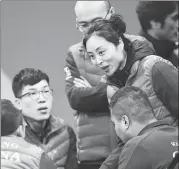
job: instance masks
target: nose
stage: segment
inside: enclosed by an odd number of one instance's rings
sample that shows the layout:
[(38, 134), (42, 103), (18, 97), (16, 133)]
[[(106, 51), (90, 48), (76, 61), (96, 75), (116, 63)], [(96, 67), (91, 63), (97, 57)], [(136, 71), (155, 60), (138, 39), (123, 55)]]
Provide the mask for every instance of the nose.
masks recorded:
[(98, 66), (102, 64), (102, 61), (100, 56), (96, 56), (96, 65)]
[(41, 102), (45, 102), (46, 100), (42, 92), (40, 92), (39, 95), (38, 101)]

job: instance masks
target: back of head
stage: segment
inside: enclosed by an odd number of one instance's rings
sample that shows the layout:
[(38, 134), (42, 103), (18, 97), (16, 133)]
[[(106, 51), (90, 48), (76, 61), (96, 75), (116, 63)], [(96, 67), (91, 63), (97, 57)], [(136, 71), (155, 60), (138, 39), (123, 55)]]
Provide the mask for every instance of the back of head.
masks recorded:
[(14, 133), (17, 129), (21, 123), (22, 118), (20, 110), (16, 109), (14, 105), (13, 105), (11, 101), (5, 99), (1, 99), (1, 134), (2, 136), (6, 136)]
[(76, 16), (78, 17), (81, 12), (84, 11), (90, 12), (92, 14), (91, 12), (96, 9), (99, 10), (104, 10), (108, 11), (110, 9), (111, 5), (109, 1), (107, 0), (105, 1), (77, 1), (75, 5), (75, 8), (74, 8)]
[(163, 24), (166, 17), (173, 12), (174, 12), (177, 6), (177, 1), (139, 1), (137, 6), (136, 8), (136, 12), (140, 23), (142, 28), (145, 32), (151, 28), (151, 26), (150, 21), (161, 22), (159, 23)]
[(155, 119), (154, 113), (152, 107), (148, 98), (146, 94), (140, 89), (136, 87), (132, 86), (128, 87), (124, 87), (119, 90), (115, 93), (111, 99), (110, 106), (111, 112), (113, 116), (117, 119), (120, 119), (123, 115), (127, 115), (132, 122), (133, 120), (142, 124), (145, 124), (147, 121)]
[(86, 48), (86, 44), (87, 42), (94, 33), (96, 35), (103, 38), (112, 43), (116, 46), (119, 44), (119, 39), (120, 37), (123, 38), (123, 34), (125, 33), (126, 29), (126, 25), (122, 18), (122, 16), (118, 14), (114, 14), (109, 18), (111, 19), (107, 20), (106, 19), (95, 22), (91, 28), (88, 31), (83, 40), (83, 44)]
[(28, 68), (24, 68), (26, 69), (22, 69), (18, 74), (17, 73), (13, 79), (12, 86), (13, 91), (16, 98), (18, 98), (20, 94), (23, 87), (27, 85), (34, 85), (42, 80), (46, 80), (49, 85), (49, 79), (48, 75), (44, 72), (38, 69)]

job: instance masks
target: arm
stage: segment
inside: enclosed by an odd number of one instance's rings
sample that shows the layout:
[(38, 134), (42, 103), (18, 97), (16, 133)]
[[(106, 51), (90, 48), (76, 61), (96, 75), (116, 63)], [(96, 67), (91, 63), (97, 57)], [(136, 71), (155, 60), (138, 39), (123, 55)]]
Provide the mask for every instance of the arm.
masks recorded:
[(41, 157), (39, 169), (57, 169), (57, 168), (52, 160), (44, 153), (43, 153)]
[(116, 149), (113, 150), (111, 154), (107, 157), (105, 161), (104, 161), (99, 169), (117, 169), (118, 167), (119, 157), (123, 148), (124, 144), (125, 143), (120, 142), (116, 148)]
[(162, 62), (159, 62), (155, 64), (152, 69), (152, 79), (154, 91), (156, 92), (157, 97), (161, 100), (164, 105), (170, 112), (172, 116), (177, 117), (178, 117), (178, 70), (171, 66), (167, 64)]
[(76, 169), (78, 168), (77, 157), (76, 141), (76, 136), (73, 130), (69, 125), (68, 127), (68, 131), (69, 135), (70, 143), (68, 154), (68, 156), (66, 162), (65, 169)]
[(141, 146), (137, 146), (137, 148), (135, 144), (131, 144), (126, 145), (122, 152), (120, 157), (119, 160), (119, 164), (118, 169), (151, 169), (152, 167), (152, 163), (149, 152), (144, 148)]
[(83, 112), (101, 112), (108, 111), (108, 104), (106, 91), (107, 87), (107, 85), (102, 83), (99, 85), (95, 87), (76, 87), (74, 84), (74, 78), (78, 78), (81, 79), (79, 71), (73, 58), (72, 52), (70, 52), (69, 51), (68, 56), (66, 59), (66, 63), (65, 70), (67, 70), (66, 74), (66, 89), (65, 89), (67, 96), (69, 102), (72, 108), (79, 111)]

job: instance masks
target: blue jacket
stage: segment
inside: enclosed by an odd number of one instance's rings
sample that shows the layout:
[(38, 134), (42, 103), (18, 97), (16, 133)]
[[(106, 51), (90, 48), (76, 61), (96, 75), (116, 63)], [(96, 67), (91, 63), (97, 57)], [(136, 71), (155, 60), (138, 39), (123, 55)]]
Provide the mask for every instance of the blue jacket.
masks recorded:
[(159, 121), (152, 123), (143, 128), (137, 136), (129, 140), (125, 145), (121, 153), (118, 158), (119, 158), (119, 160), (118, 169), (154, 169), (162, 162), (166, 161), (170, 162), (174, 158), (176, 153), (178, 153), (178, 129), (175, 127), (170, 126), (170, 125), (165, 122)]
[(1, 137), (1, 168), (4, 169), (22, 169), (20, 168), (27, 169), (57, 169), (57, 168), (51, 159), (46, 156), (44, 152), (41, 148), (31, 144), (25, 141), (23, 138), (15, 136), (16, 135), (11, 135), (9, 136), (5, 136)]

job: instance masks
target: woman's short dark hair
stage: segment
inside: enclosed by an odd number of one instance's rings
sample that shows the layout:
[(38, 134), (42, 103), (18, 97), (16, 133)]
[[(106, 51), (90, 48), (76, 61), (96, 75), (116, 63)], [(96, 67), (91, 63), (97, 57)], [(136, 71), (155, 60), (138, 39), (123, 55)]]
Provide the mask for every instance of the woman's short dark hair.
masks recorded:
[(103, 38), (112, 43), (116, 46), (119, 44), (119, 39), (120, 37), (123, 38), (123, 34), (125, 33), (126, 29), (126, 25), (121, 16), (117, 14), (113, 14), (109, 20), (105, 20), (99, 21), (94, 22), (93, 24), (88, 31), (85, 36), (83, 40), (83, 44), (86, 49), (86, 43), (94, 33), (96, 35)]

